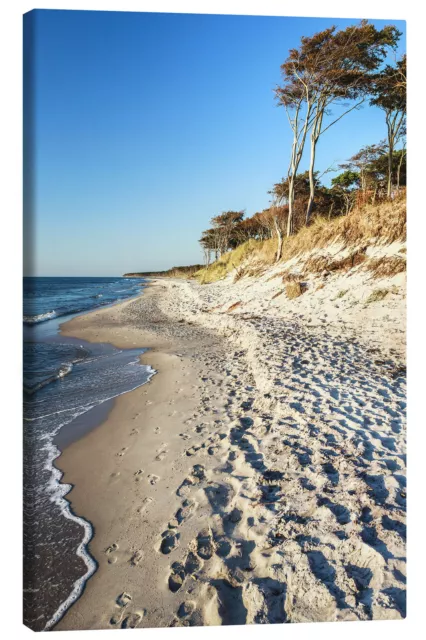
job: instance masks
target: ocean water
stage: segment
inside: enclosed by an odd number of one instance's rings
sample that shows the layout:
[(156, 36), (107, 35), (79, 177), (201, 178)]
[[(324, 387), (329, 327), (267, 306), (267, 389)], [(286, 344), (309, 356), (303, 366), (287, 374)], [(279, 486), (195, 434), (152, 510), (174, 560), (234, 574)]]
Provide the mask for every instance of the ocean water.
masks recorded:
[(79, 515), (72, 512), (66, 497), (71, 487), (61, 482), (62, 474), (54, 464), (61, 452), (61, 435), (66, 427), (68, 441), (77, 435), (82, 418), (88, 418), (114, 398), (147, 382), (154, 373), (150, 367), (139, 363), (143, 349), (121, 350), (107, 344), (90, 344), (78, 339), (62, 337), (59, 333), (59, 325), (78, 314), (134, 296), (141, 292), (142, 279), (112, 278), (24, 278), (24, 372), (23, 377), (24, 433), (24, 620), (26, 625), (35, 630), (50, 630), (81, 594), (87, 581), (96, 569), (96, 563), (87, 550), (87, 545), (93, 535), (91, 524)]

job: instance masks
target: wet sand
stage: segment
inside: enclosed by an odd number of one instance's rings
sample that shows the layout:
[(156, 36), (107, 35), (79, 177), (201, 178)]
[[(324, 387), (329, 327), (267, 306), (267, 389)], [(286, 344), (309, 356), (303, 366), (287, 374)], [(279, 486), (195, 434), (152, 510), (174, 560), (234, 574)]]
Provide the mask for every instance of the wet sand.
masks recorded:
[[(133, 324), (131, 317), (125, 313), (127, 306), (142, 303), (127, 302), (74, 319), (62, 326), (62, 333), (91, 341), (108, 342), (119, 348), (132, 347), (150, 347), (141, 359), (158, 372), (149, 383), (116, 399), (106, 422), (66, 448), (56, 464), (65, 473), (63, 481), (75, 485), (68, 497), (75, 512), (84, 515), (93, 524), (95, 535), (90, 545), (90, 551), (99, 564), (99, 569), (87, 585), (84, 595), (67, 613), (54, 630), (123, 627), (129, 615), (144, 617), (142, 626), (167, 626), (173, 618), (174, 596), (167, 586), (169, 557), (158, 551), (161, 541), (159, 534), (167, 527), (167, 517), (178, 510), (182, 501), (175, 493), (175, 488), (192, 468), (191, 459), (185, 455), (186, 441), (180, 434), (197, 411), (201, 396), (200, 378), (204, 369), (204, 358), (221, 358), (221, 340), (203, 331), (177, 326), (173, 347), (168, 326), (159, 328), (165, 321), (147, 304), (153, 292), (148, 288), (143, 295), (143, 305), (146, 309), (145, 330)], [(123, 591), (132, 595), (132, 604), (123, 611), (123, 620), (111, 626), (111, 618), (121, 611), (115, 602)]]

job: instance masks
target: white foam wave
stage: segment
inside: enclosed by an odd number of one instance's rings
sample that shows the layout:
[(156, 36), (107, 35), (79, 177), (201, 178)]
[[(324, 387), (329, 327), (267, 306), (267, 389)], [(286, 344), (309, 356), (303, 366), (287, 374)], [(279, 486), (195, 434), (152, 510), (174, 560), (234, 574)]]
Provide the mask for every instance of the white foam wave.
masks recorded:
[[(93, 528), (90, 522), (76, 515), (71, 511), (70, 504), (65, 497), (72, 489), (72, 485), (60, 483), (64, 474), (54, 465), (54, 461), (60, 456), (61, 452), (53, 443), (54, 438), (67, 421), (58, 426), (48, 437), (47, 433), (41, 440), (49, 440), (43, 448), (48, 453), (44, 468), (52, 473), (46, 490), (51, 494), (51, 499), (60, 509), (63, 516), (81, 525), (84, 530), (83, 538), (78, 547), (76, 553), (85, 562), (87, 569), (86, 573), (75, 581), (70, 594), (60, 605), (44, 627), (45, 632), (52, 629), (59, 621), (70, 607), (82, 594), (85, 584), (97, 569), (97, 564), (93, 557), (89, 554), (87, 546), (93, 535)], [(147, 378), (142, 384), (148, 383), (157, 371), (148, 365), (142, 365), (146, 368)], [(81, 409), (73, 415), (73, 419), (93, 408), (96, 405), (86, 405), (75, 409)], [(138, 384), (133, 388), (104, 400), (104, 402), (134, 390), (142, 385)]]
[(97, 564), (87, 550), (87, 546), (93, 535), (93, 527), (88, 521), (75, 515), (71, 510), (69, 502), (64, 497), (73, 489), (71, 484), (61, 484), (62, 472), (54, 466), (54, 461), (61, 453), (56, 446), (51, 443), (49, 447), (50, 457), (50, 463), (51, 477), (48, 488), (52, 493), (52, 501), (59, 506), (64, 517), (77, 523), (83, 527), (84, 531), (83, 539), (78, 546), (76, 553), (84, 562), (87, 568), (86, 573), (75, 581), (72, 590), (67, 599), (63, 601), (51, 618), (49, 619), (44, 628), (45, 631), (49, 630), (59, 621), (70, 606), (80, 597), (86, 582), (93, 574), (97, 568)]
[(48, 312), (41, 314), (33, 316), (25, 316), (24, 315), (23, 320), (25, 324), (35, 324), (49, 320), (53, 318), (57, 315), (55, 310), (53, 310)]
[(65, 363), (58, 369), (57, 373), (43, 380), (36, 385), (32, 387), (26, 387), (24, 384), (24, 389), (27, 394), (30, 395), (34, 394), (37, 391), (49, 384), (63, 378), (71, 372), (73, 368), (73, 363)]

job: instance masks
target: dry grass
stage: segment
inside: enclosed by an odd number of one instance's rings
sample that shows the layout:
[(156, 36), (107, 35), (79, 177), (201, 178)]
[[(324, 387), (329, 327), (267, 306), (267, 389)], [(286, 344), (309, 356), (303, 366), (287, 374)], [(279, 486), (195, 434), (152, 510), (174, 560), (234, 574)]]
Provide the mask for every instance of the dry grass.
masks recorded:
[(264, 274), (266, 270), (266, 268), (264, 264), (257, 264), (251, 268), (247, 268), (247, 274), (245, 274), (249, 277), (258, 277)]
[(304, 293), (305, 289), (300, 282), (291, 282), (293, 283), (288, 283), (285, 288), (286, 294), (289, 299), (293, 299), (298, 297), (300, 296)]
[[(281, 262), (285, 262), (296, 256), (335, 244), (342, 247), (357, 246), (362, 248), (356, 250), (346, 259), (335, 261), (325, 257), (314, 257), (306, 262), (306, 271), (312, 273), (327, 271), (349, 270), (365, 260), (365, 247), (371, 244), (383, 244), (406, 239), (406, 199), (402, 196), (391, 202), (385, 202), (356, 209), (347, 215), (330, 220), (318, 216), (309, 227), (303, 227), (297, 234), (284, 240)], [(255, 266), (251, 267), (255, 276), (256, 271), (275, 263), (277, 242), (275, 238), (263, 241), (250, 240), (232, 251), (225, 254), (217, 261), (208, 267), (197, 272), (196, 277), (203, 283), (213, 282), (223, 278), (234, 269), (238, 268), (249, 256), (255, 260)], [(249, 269), (246, 275), (250, 275)]]
[(388, 289), (375, 289), (366, 300), (366, 304), (372, 303), (373, 302), (377, 302), (382, 300), (388, 295), (389, 291)]
[(224, 278), (235, 269), (238, 269), (245, 260), (256, 250), (258, 243), (256, 240), (250, 240), (231, 251), (226, 253), (214, 263), (209, 266), (199, 270), (195, 275), (201, 284), (205, 284), (217, 281)]
[(406, 271), (406, 259), (400, 256), (385, 256), (383, 257), (369, 260), (365, 268), (372, 272), (374, 280), (375, 279), (390, 277)]
[(312, 256), (305, 262), (304, 269), (305, 274), (342, 271), (346, 272), (357, 266), (366, 260), (366, 247), (358, 249), (345, 258), (334, 260), (327, 256)]
[[(402, 196), (400, 199), (375, 205), (368, 205), (359, 209), (355, 209), (349, 214), (330, 221), (324, 218), (317, 217), (311, 225), (303, 228), (295, 235), (284, 240), (283, 247), (282, 261), (286, 261), (297, 255), (336, 243), (346, 247), (352, 245), (364, 245), (372, 242), (387, 243), (406, 239), (406, 201)], [(266, 259), (271, 258), (276, 241), (267, 240), (264, 244), (259, 253), (264, 253)]]
[(302, 276), (300, 273), (296, 273), (288, 271), (285, 271), (281, 273), (283, 283), (299, 282), (302, 280)]
[(348, 293), (349, 289), (343, 289), (345, 290), (340, 290), (338, 294), (336, 296), (335, 300), (342, 298)]
[(243, 266), (236, 268), (236, 272), (233, 281), (235, 283), (238, 281), (247, 274), (247, 268)]

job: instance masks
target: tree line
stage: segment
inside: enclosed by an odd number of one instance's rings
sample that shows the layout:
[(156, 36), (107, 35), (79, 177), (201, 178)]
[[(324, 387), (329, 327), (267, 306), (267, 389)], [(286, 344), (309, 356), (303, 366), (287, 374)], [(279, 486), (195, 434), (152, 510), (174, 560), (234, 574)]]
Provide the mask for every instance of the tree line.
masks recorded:
[[(211, 227), (203, 232), (200, 241), (207, 263), (251, 238), (258, 239), (277, 238), (277, 261), (281, 256), (283, 237), (292, 235), (305, 225), (309, 225), (315, 215), (331, 217), (348, 214), (355, 205), (393, 197), (396, 192), (406, 185), (406, 53), (394, 65), (385, 62), (390, 52), (394, 52), (402, 34), (392, 24), (379, 30), (365, 20), (339, 31), (333, 26), (310, 37), (302, 37), (299, 47), (291, 50), (281, 67), (282, 82), (274, 91), (277, 104), (284, 109), (292, 135), (292, 140), (286, 176), (270, 190), (271, 203), (268, 208), (246, 219), (244, 211), (226, 211), (211, 218)], [(352, 111), (360, 108), (366, 103), (383, 110), (388, 135), (385, 140), (363, 147), (345, 163), (338, 166), (343, 171), (333, 178), (330, 187), (323, 186), (321, 179), (332, 167), (320, 174), (317, 168), (317, 148), (327, 131)], [(300, 173), (301, 159), (309, 148), (309, 169)], [(333, 117), (332, 106), (340, 106), (339, 116)]]

